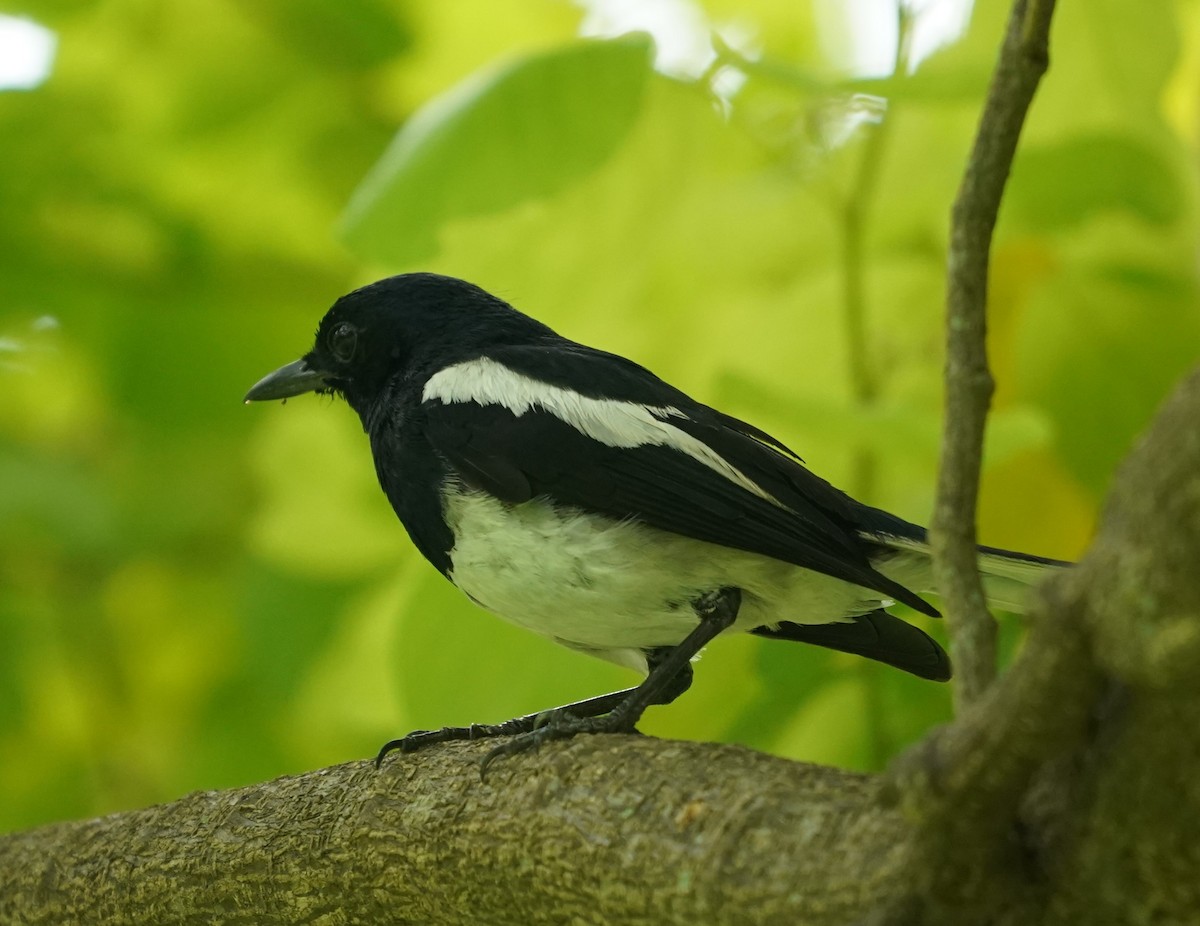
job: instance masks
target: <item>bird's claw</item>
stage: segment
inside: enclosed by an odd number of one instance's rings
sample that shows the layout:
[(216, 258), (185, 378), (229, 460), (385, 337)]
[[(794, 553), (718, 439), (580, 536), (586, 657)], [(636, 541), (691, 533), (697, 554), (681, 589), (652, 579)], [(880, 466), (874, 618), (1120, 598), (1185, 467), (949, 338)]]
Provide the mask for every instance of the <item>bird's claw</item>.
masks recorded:
[(442, 731), (434, 731), (420, 730), (411, 732), (403, 737), (389, 741), (382, 746), (376, 756), (374, 762), (376, 769), (380, 768), (385, 757), (392, 752), (397, 751), (404, 753), (412, 752), (431, 742), (437, 742), (432, 738)]
[(473, 724), (466, 727), (446, 727), (435, 730), (421, 730), (413, 731), (400, 738), (387, 742), (379, 751), (375, 759), (376, 768), (380, 767), (385, 757), (392, 752), (410, 753), (434, 744), (458, 740), (470, 741), (483, 738), (501, 735), (509, 731), (504, 729), (504, 725), (489, 725)]
[(538, 718), (538, 723), (533, 730), (512, 736), (488, 752), (480, 762), (481, 780), (485, 780), (488, 771), (494, 762), (500, 759), (538, 749), (546, 742), (571, 738), (580, 733), (638, 733), (633, 723), (626, 720), (624, 715), (616, 711), (596, 717), (578, 717), (568, 711), (556, 710), (546, 712)]

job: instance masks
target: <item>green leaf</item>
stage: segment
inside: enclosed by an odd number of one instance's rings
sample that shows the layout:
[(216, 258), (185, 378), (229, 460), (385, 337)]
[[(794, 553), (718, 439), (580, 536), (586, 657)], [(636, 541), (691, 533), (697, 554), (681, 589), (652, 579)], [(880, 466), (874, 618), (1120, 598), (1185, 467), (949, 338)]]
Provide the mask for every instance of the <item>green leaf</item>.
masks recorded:
[(387, 151), (354, 194), (343, 219), (344, 234), (351, 247), (365, 256), (410, 265), (436, 253), (438, 229), (450, 219), (499, 212), (527, 200), (548, 197), (604, 163), (627, 135), (640, 110), (652, 54), (651, 40), (639, 34), (608, 41), (580, 42), (476, 75), (424, 106), (402, 128)]
[(1163, 225), (1176, 221), (1181, 214), (1184, 200), (1183, 191), (1173, 169), (1157, 152), (1130, 136), (1113, 134), (1072, 136), (1061, 144), (1029, 150), (1019, 155), (1014, 167), (1008, 202), (1008, 217), (1022, 221), (1038, 231), (1071, 228), (1104, 211), (1123, 211), (1131, 213), (1152, 224)]

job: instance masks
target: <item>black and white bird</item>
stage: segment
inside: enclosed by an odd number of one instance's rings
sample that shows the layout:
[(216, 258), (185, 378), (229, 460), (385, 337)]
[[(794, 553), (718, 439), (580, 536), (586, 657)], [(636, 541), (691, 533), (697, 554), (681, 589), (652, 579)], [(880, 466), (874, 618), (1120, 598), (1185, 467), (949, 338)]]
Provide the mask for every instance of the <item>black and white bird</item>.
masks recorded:
[[(952, 675), (948, 656), (930, 635), (884, 610), (897, 602), (933, 617), (939, 613), (920, 594), (933, 591), (925, 529), (857, 501), (811, 473), (791, 450), (763, 430), (698, 402), (629, 359), (572, 342), (471, 283), (427, 272), (382, 279), (338, 299), (319, 324), (313, 350), (256, 383), (245, 401), (282, 399), (311, 391), (341, 395), (358, 414), (369, 440), (380, 485), (418, 550), (476, 604), (563, 645), (647, 674), (640, 686), (502, 723), (416, 732), (386, 745), (379, 755), (451, 739), (517, 734), (488, 758), (577, 733), (631, 731), (647, 705), (670, 702), (690, 686), (692, 657), (717, 634), (740, 631), (857, 654), (939, 682)], [(1055, 560), (981, 547), (980, 564), (992, 604), (1020, 611), (1026, 587)]]

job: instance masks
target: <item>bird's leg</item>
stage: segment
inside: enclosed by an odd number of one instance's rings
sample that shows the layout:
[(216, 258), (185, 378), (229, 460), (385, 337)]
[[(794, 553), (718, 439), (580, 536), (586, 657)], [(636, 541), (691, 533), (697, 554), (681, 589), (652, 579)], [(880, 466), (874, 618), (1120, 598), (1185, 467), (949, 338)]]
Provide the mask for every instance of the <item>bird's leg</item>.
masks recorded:
[(679, 645), (652, 651), (650, 673), (638, 687), (614, 695), (621, 699), (606, 713), (589, 716), (576, 715), (569, 707), (554, 712), (533, 730), (522, 732), (490, 751), (481, 762), (481, 775), (497, 759), (526, 751), (550, 740), (570, 738), (580, 733), (636, 733), (636, 724), (648, 706), (659, 703), (669, 703), (689, 687), (691, 682), (690, 660), (707, 644), (735, 622), (741, 603), (741, 589), (726, 587), (704, 595), (693, 604), (700, 622)]
[[(474, 724), (466, 726), (414, 731), (401, 738), (386, 743), (378, 753), (375, 761), (378, 768), (387, 754), (393, 751), (410, 752), (442, 742), (489, 738), (527, 733), (547, 724), (555, 715), (566, 714), (579, 718), (605, 715), (638, 689), (633, 687), (508, 720), (497, 724)], [(669, 704), (690, 687), (693, 673), (689, 662), (675, 677), (674, 682), (652, 703)], [(647, 652), (648, 666), (653, 669), (672, 651), (674, 647), (660, 647)]]
[[(649, 705), (671, 703), (691, 686), (692, 679), (691, 658), (705, 645), (735, 621), (740, 604), (740, 589), (727, 588), (705, 595), (694, 604), (700, 623), (678, 646), (657, 648), (646, 653), (650, 672), (641, 685), (495, 724), (478, 724), (427, 731), (415, 731), (385, 744), (376, 757), (376, 767), (392, 751), (410, 752), (441, 742), (513, 736), (514, 740), (491, 752), (484, 759), (484, 768), (496, 758), (526, 750), (546, 739), (566, 738), (578, 732), (635, 732), (634, 725)], [(568, 729), (573, 725), (589, 722), (597, 723), (597, 729)]]

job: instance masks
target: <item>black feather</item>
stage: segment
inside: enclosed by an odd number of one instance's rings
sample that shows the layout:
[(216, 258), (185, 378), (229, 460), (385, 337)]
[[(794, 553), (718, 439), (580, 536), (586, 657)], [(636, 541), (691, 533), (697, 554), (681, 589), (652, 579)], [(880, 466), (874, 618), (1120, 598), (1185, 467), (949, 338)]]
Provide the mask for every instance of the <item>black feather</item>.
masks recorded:
[(781, 503), (773, 504), (681, 451), (668, 446), (610, 447), (591, 439), (551, 413), (533, 408), (518, 416), (501, 405), (425, 402), (425, 434), (431, 446), (471, 483), (513, 503), (537, 496), (617, 519), (635, 518), (658, 528), (716, 544), (765, 555), (871, 589), (934, 617), (939, 613), (922, 598), (874, 569), (868, 555), (873, 546), (861, 537), (857, 517), (865, 508), (803, 467), (782, 444), (753, 428), (733, 429), (728, 418), (694, 401), (633, 362), (568, 342), (564, 345), (505, 346), (488, 351), (488, 358), (541, 381), (601, 397), (678, 411), (663, 419), (701, 441)]
[(937, 681), (948, 681), (952, 674), (950, 659), (941, 646), (921, 629), (882, 610), (876, 610), (844, 622), (810, 625), (784, 621), (776, 627), (759, 627), (750, 632), (763, 637), (806, 643), (865, 657), (900, 669), (922, 678)]

